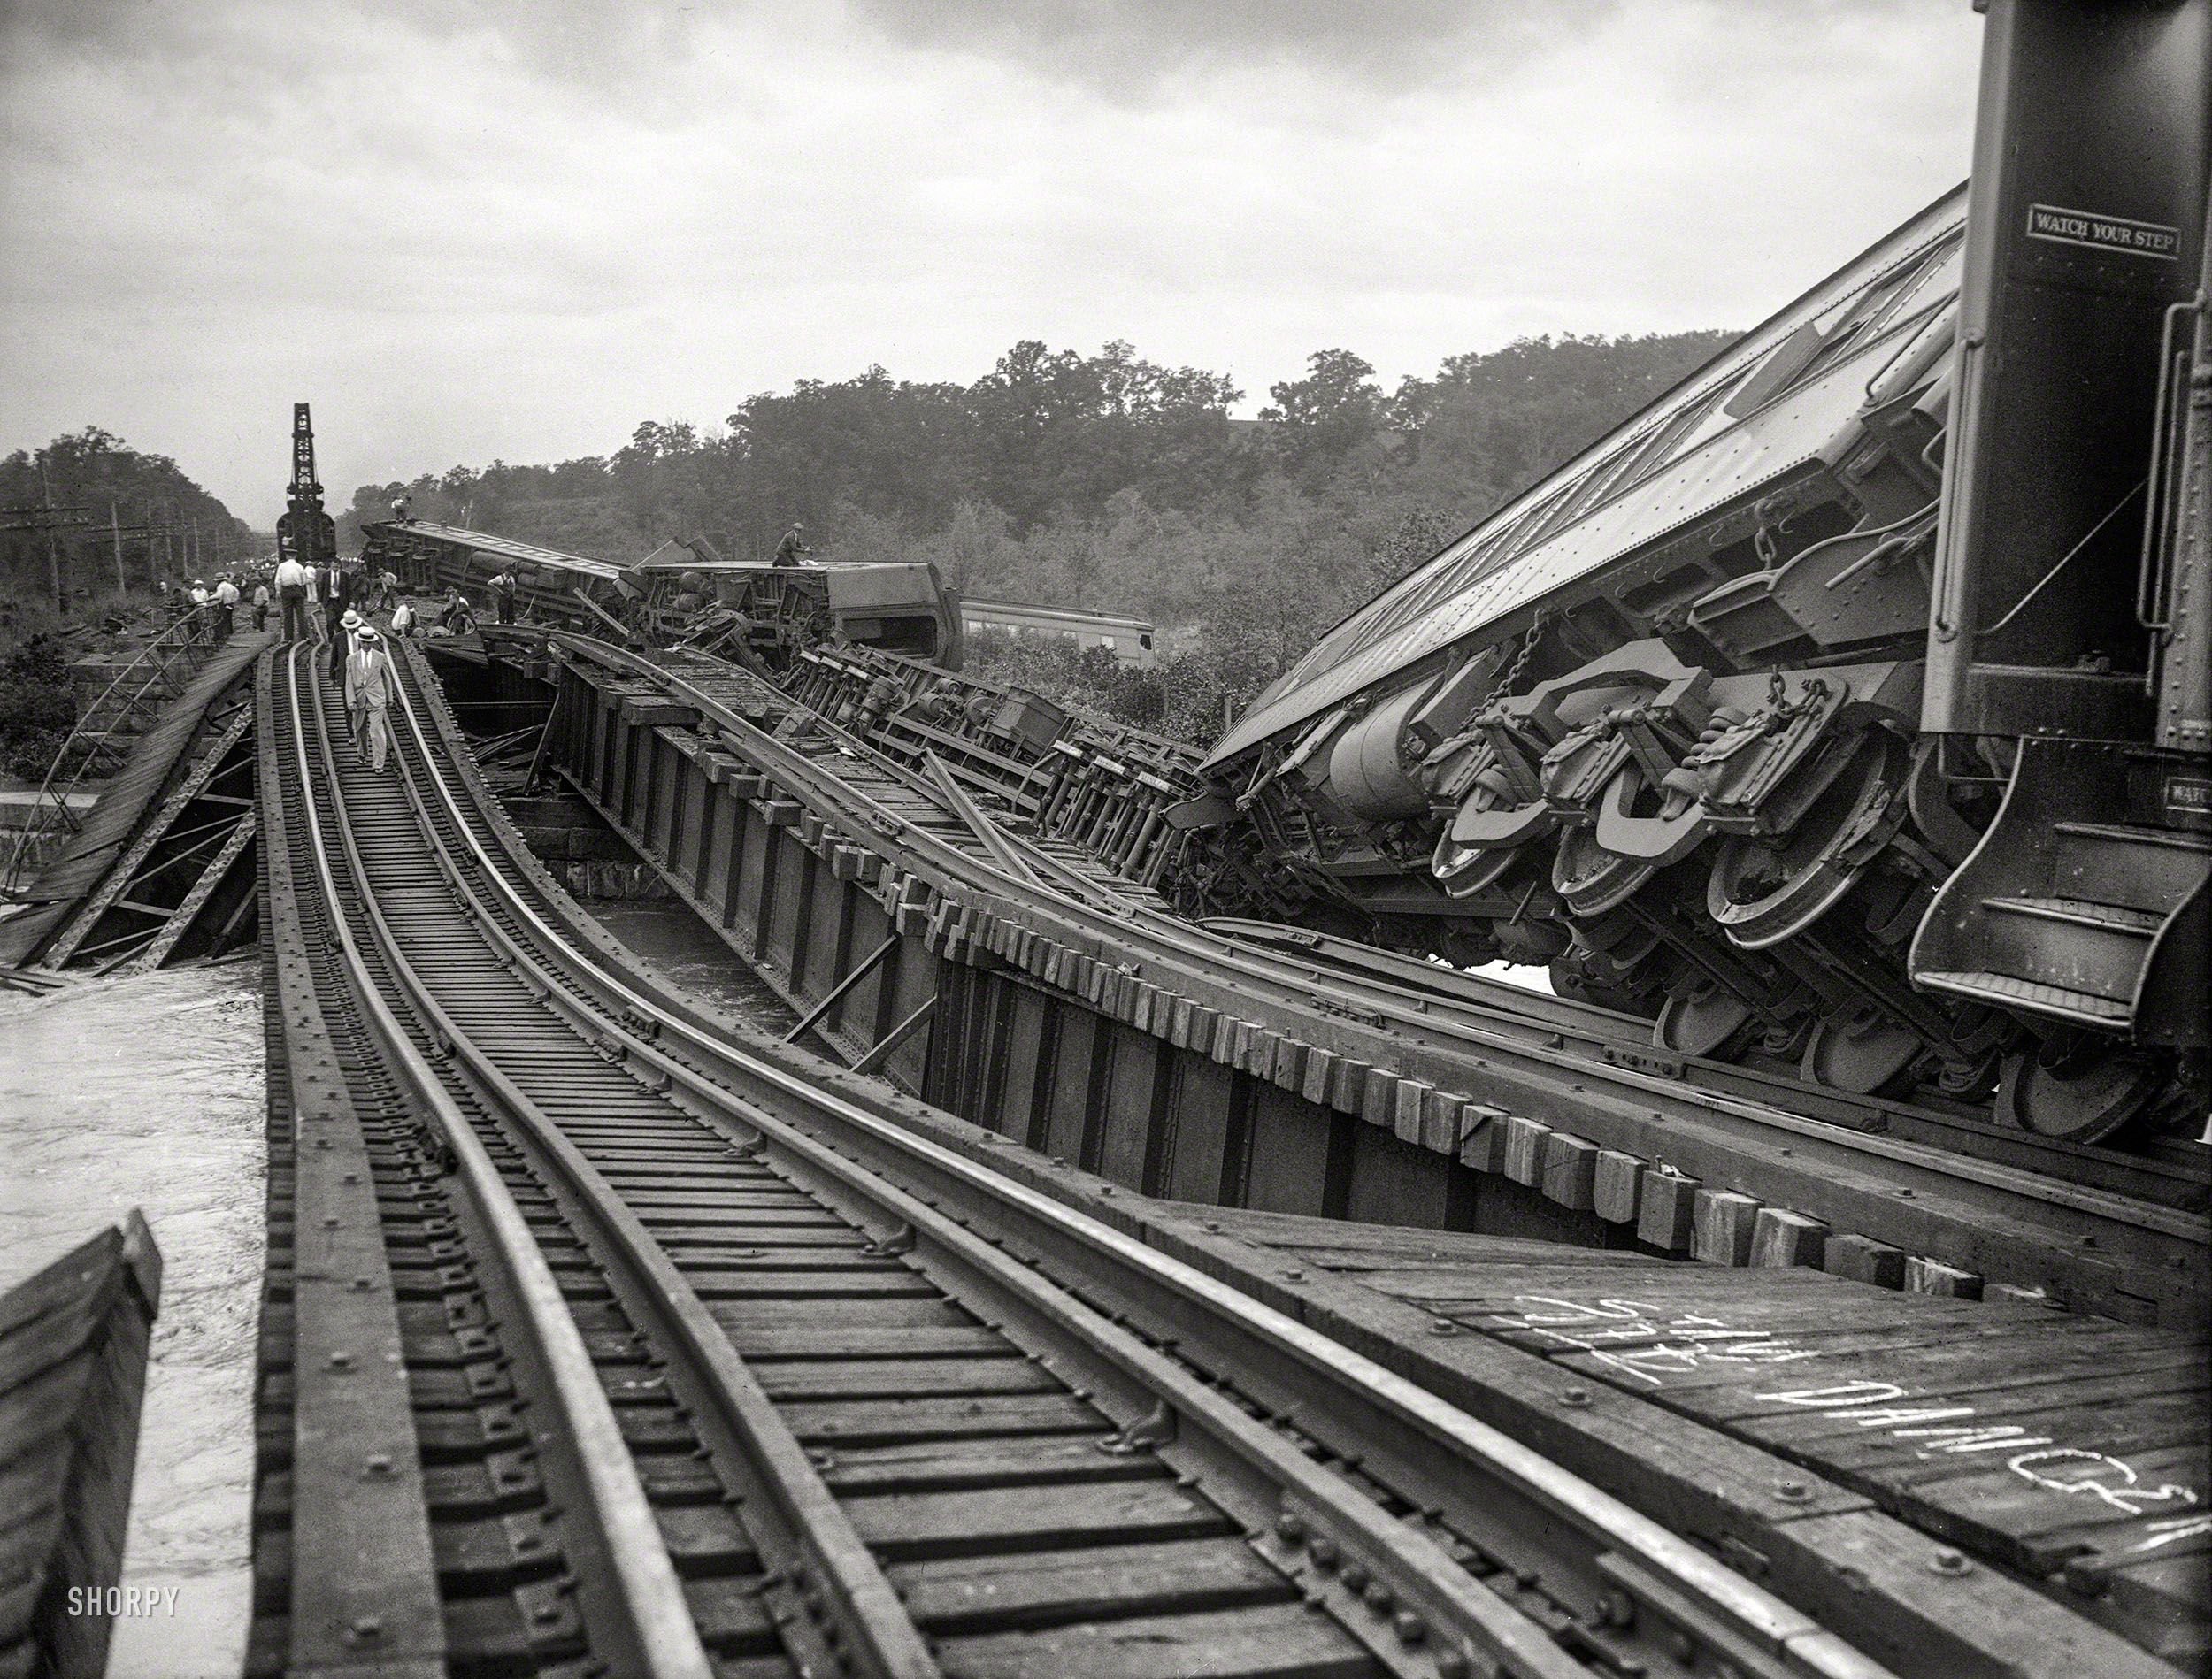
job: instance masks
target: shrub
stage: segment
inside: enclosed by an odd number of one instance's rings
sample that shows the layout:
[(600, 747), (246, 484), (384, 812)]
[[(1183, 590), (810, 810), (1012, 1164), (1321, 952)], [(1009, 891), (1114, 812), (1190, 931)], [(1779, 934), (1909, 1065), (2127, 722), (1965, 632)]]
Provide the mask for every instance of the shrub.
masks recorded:
[(46, 636), (35, 636), (0, 660), (0, 773), (29, 780), (42, 778), (74, 723), (74, 705), (67, 665), (59, 644)]

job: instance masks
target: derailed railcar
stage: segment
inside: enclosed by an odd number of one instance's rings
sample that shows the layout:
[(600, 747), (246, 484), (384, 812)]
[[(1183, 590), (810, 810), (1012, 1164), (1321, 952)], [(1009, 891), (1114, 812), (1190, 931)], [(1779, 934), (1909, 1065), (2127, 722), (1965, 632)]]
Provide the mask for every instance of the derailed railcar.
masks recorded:
[(963, 627), (958, 600), (927, 562), (812, 564), (788, 567), (724, 561), (672, 543), (634, 565), (578, 556), (507, 537), (426, 521), (396, 520), (365, 525), (364, 560), (374, 569), (390, 568), (405, 587), (420, 591), (460, 588), (480, 617), (487, 610), (488, 581), (504, 570), (517, 579), (517, 606), (534, 620), (647, 645), (693, 645), (753, 662), (780, 674), (805, 648), (833, 642), (876, 647), (959, 668)]
[(2202, 300), (2212, 5), (1999, 4), (1991, 12), (1975, 188), (1949, 194), (1343, 622), (1252, 705), (1206, 763), (1222, 794), (1189, 811), (1215, 843), (1193, 848), (1192, 907), (1231, 908), (1205, 859), (1263, 855), (1306, 920), (1463, 962), (1548, 962), (1559, 989), (1648, 1015), (1665, 1051), (1785, 1062), (1823, 1085), (1991, 1102), (2003, 1121), (2089, 1141), (2147, 1112), (2195, 1132), (2206, 1111), (2205, 957), (2212, 824), (2202, 613), (2211, 583), (2212, 364)]

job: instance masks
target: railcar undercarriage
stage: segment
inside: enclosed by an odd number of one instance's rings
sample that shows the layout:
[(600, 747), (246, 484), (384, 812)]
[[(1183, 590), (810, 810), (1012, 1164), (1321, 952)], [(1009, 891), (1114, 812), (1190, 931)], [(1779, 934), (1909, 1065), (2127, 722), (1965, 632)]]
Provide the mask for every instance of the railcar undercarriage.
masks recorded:
[(1974, 188), (1939, 201), (1337, 627), (1250, 709), (1203, 765), (1215, 790), (1178, 813), (1194, 830), (1167, 887), (1190, 913), (1272, 916), (1455, 962), (1547, 963), (1559, 992), (1649, 1017), (1655, 1046), (1677, 1054), (1786, 1063), (1822, 1086), (1985, 1105), (1999, 1123), (2078, 1142), (2203, 1132), (2208, 1102), (2206, 950), (2212, 942), (2212, 761), (2203, 603), (2212, 582), (2212, 270), (2203, 260), (2212, 55), (2204, 6), (2095, 9), (2017, 4), (1992, 15)]

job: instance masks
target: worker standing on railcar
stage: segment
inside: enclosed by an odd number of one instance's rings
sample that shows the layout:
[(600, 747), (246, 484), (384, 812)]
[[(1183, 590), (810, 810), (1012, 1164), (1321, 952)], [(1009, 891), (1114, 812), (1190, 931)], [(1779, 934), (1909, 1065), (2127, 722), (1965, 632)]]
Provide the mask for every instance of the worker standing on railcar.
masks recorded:
[(390, 657), (373, 625), (364, 623), (353, 639), (353, 648), (345, 664), (345, 691), (349, 712), (354, 722), (355, 744), (363, 762), (376, 773), (382, 773), (391, 745), (388, 712), (396, 681)]
[(783, 534), (773, 554), (772, 565), (779, 568), (795, 567), (801, 563), (801, 556), (814, 551), (803, 540), (803, 525), (795, 520)]

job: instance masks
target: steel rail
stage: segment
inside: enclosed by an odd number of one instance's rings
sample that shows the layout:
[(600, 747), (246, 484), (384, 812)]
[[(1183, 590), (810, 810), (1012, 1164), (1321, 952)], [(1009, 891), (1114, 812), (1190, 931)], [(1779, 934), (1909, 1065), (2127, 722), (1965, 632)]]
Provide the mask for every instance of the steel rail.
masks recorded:
[[(711, 1679), (711, 1668), (617, 1419), (558, 1283), (484, 1145), (384, 999), (349, 924), (316, 800), (306, 742), (309, 710), (300, 695), (299, 643), (285, 650), (284, 669), (293, 722), (293, 745), (315, 875), (330, 908), (338, 955), (390, 1064), (433, 1118), (450, 1149), (525, 1312), (530, 1333), (554, 1378), (550, 1398), (593, 1498), (588, 1515), (613, 1565), (643, 1671), (659, 1679)], [(356, 840), (347, 824), (318, 694), (314, 698), (323, 768), (340, 818), (337, 836), (380, 952), (388, 959), (396, 947), (372, 893)]]
[[(2186, 1165), (2158, 1155), (2124, 1154), (2002, 1127), (1972, 1112), (1851, 1092), (1802, 1082), (1785, 1073), (1684, 1054), (1653, 1044), (1649, 1021), (1571, 998), (1533, 992), (1461, 970), (1434, 969), (1434, 989), (1417, 989), (1411, 974), (1402, 982), (1387, 975), (1393, 963), (1415, 964), (1418, 960), (1294, 927), (1235, 918), (1210, 918), (1201, 925), (1237, 940), (1240, 948), (1290, 968), (1299, 978), (1360, 992), (1394, 1007), (1400, 1024), (1449, 1036), (1457, 1019), (1512, 1017), (1551, 1040), (1539, 1047), (1586, 1054), (1593, 1049), (1677, 1062), (1684, 1071), (1681, 1081), (1723, 1094), (1738, 1090), (1754, 1101), (1796, 1097), (1836, 1117), (1801, 1112), (1797, 1118), (1855, 1130), (1888, 1130), (1902, 1123), (2047, 1157), (2052, 1171), (2099, 1170), (2170, 1186), (2174, 1197), (2202, 1196), (2212, 1185), (2212, 1164)], [(2070, 1193), (2117, 1198), (2118, 1205), (2172, 1206), (2164, 1197), (2111, 1185), (2084, 1185), (2053, 1176), (2052, 1184)], [(2016, 1160), (1986, 1159), (1995, 1171), (2032, 1169)], [(2115, 1202), (2100, 1200), (2092, 1209), (2102, 1213)], [(1269, 944), (1287, 947), (1279, 952), (1255, 951)]]
[[(940, 1669), (888, 1581), (757, 1377), (719, 1327), (707, 1306), (624, 1199), (544, 1110), (450, 1016), (394, 939), (386, 943), (385, 958), (419, 1014), (530, 1139), (576, 1199), (612, 1253), (641, 1284), (631, 1295), (670, 1343), (691, 1361), (720, 1420), (772, 1499), (787, 1552), (811, 1567), (828, 1583), (836, 1614), (864, 1671), (886, 1679), (937, 1679)], [(462, 908), (483, 931), (494, 928), (439, 834), (411, 774), (403, 770), (399, 783), (430, 854)], [(536, 968), (546, 985), (545, 1004), (565, 1016), (587, 1043), (603, 1043), (604, 1022), (583, 1020), (561, 1006), (563, 987), (523, 947), (508, 941), (506, 965)], [(403, 686), (401, 708), (431, 782), (444, 786)], [(446, 811), (483, 868), (511, 890), (478, 843), (448, 794)]]
[[(1432, 1014), (1409, 1024), (1431, 1026), (1532, 1077), (1551, 1080), (1567, 1065), (1575, 1077), (1602, 1085), (1671, 1116), (1705, 1121), (1719, 1115), (1898, 1165), (2041, 1202), (2170, 1240), (2203, 1244), (2208, 1233), (2205, 1217), (1934, 1146), (1872, 1134), (1789, 1112), (1765, 1100), (1685, 1085), (1677, 1079), (1578, 1055), (1565, 1062), (1557, 1050), (1537, 1050), (1507, 1030), (1436, 1020)], [(650, 680), (703, 713), (754, 761), (810, 786), (826, 805), (843, 807), (855, 830), (896, 833), (931, 864), (985, 897), (1016, 901), (1083, 924), (1089, 937), (1125, 944), (1142, 908), (1125, 916), (1100, 909), (1075, 897), (994, 871), (983, 861), (883, 806), (754, 725), (676, 673), (623, 650), (557, 632), (548, 643)], [(1235, 941), (1197, 932), (1179, 923), (1173, 932), (1155, 924), (1145, 931), (1173, 957), (1213, 969), (1227, 966), (1253, 985), (1281, 988), (1278, 1001), (1310, 1002), (1304, 988), (1270, 976), (1263, 968), (1282, 959), (1260, 955)]]
[[(1860, 1123), (1774, 1108), (1766, 1096), (1776, 1081), (1755, 1070), (1659, 1049), (1647, 1032), (1624, 1030), (1624, 1017), (1570, 1000), (1542, 999), (1464, 974), (1452, 978), (1509, 994), (1505, 1003), (1452, 994), (1448, 987), (1421, 992), (1378, 974), (1341, 966), (1329, 971), (1210, 925), (1197, 923), (1197, 930), (1221, 939), (1210, 954), (1256, 975), (1266, 969), (1299, 997), (1317, 980), (1377, 1002), (1398, 1024), (1448, 1043), (1494, 1049), (1509, 1041), (1516, 1022), (1551, 1040), (1540, 1045), (1515, 1044), (1524, 1053), (1588, 1052), (1564, 1040), (1587, 1035), (1598, 1046), (1665, 1055), (1697, 1070), (1713, 1109), (1833, 1140), (1889, 1128), (1894, 1121), (1983, 1138), (1999, 1128), (1921, 1107), (1787, 1080), (1785, 1088), (1829, 1108), (1858, 1112)], [(1082, 875), (1028, 837), (1005, 830), (968, 799), (952, 800), (945, 785), (916, 775), (835, 724), (817, 717), (821, 727), (917, 792), (939, 801), (974, 831), (995, 859), (1010, 851), (1019, 883), (1069, 896), (1121, 924), (1140, 924), (1170, 946), (1190, 951), (1194, 924)], [(1898, 1138), (1867, 1146), (1868, 1152), (2185, 1240), (2208, 1235), (2203, 1216), (2120, 1190), (2080, 1184), (2012, 1162), (1992, 1160), (1925, 1140)], [(2062, 1168), (2103, 1162), (2103, 1154), (2023, 1131), (2001, 1134), (2010, 1149), (2041, 1154)], [(1605, 1059), (1609, 1077), (1633, 1088), (1672, 1090), (1683, 1079)], [(2157, 1162), (2129, 1162), (2124, 1169), (2162, 1177)], [(1559, 1016), (1569, 1009), (1597, 1024), (1580, 1029)], [(2203, 1182), (2176, 1171), (2185, 1184)]]
[[(1252, 1531), (1264, 1532), (1287, 1511), (1328, 1532), (1351, 1561), (1391, 1583), (1394, 1599), (1420, 1617), (1420, 1632), (1409, 1637), (1363, 1606), (1361, 1593), (1339, 1586), (1333, 1610), (1344, 1628), (1395, 1672), (1425, 1675), (1438, 1673), (1425, 1648), (1433, 1634), (1448, 1651), (1453, 1636), (1518, 1679), (1581, 1679), (1588, 1669), (1517, 1606), (1478, 1581), (1430, 1535), (1403, 1526), (1350, 1483), (1315, 1465), (1289, 1438), (1263, 1424), (1157, 1349), (1010, 1257), (936, 1208), (846, 1160), (773, 1110), (787, 1106), (813, 1116), (821, 1096), (803, 1080), (789, 1080), (772, 1105), (745, 1101), (686, 1061), (664, 1054), (627, 1023), (650, 1017), (695, 1039), (696, 1051), (713, 1052), (714, 1039), (588, 961), (518, 892), (479, 839), (442, 773), (406, 686), (400, 686), (403, 721), (450, 821), (507, 916), (578, 978), (605, 991), (619, 1012), (614, 1018), (572, 998), (540, 952), (512, 934), (480, 902), (473, 907), (479, 932), (501, 951), (503, 963), (533, 970), (544, 983), (543, 1001), (587, 1037), (619, 1036), (624, 1056), (684, 1090), (703, 1118), (748, 1145), (772, 1138), (779, 1151), (843, 1193), (866, 1201), (887, 1236), (905, 1232), (965, 1284), (952, 1292), (973, 1306), (979, 1292), (994, 1300), (993, 1316), (1018, 1316), (1086, 1362), (1094, 1404), (1102, 1388), (1117, 1392), (1127, 1438), (1140, 1439), (1150, 1414), (1170, 1415), (1208, 1445), (1199, 1465), (1216, 1499), (1223, 1497), (1225, 1468), (1245, 1482), (1242, 1512)], [(447, 855), (439, 863), (463, 904), (470, 888)], [(425, 809), (416, 805), (426, 837), (441, 848)], [(735, 1052), (740, 1068), (764, 1066)]]
[[(1079, 1254), (1131, 1295), (1173, 1303), (1179, 1321), (1210, 1327), (1228, 1343), (1297, 1373), (1309, 1394), (1325, 1392), (1334, 1424), (1369, 1454), (1367, 1472), (1387, 1483), (1373, 1453), (1396, 1440), (1443, 1458), (1426, 1466), (1432, 1476), (1457, 1467), (1475, 1484), (1463, 1491), (1463, 1507), (1531, 1508), (1588, 1547), (1588, 1569), (1602, 1574), (1601, 1558), (1619, 1555), (1794, 1671), (1831, 1679), (1870, 1679), (1887, 1671), (1805, 1614), (1601, 1489), (1455, 1406), (1273, 1307), (1076, 1209), (872, 1112), (841, 1087), (858, 1083), (840, 1073), (812, 1082), (695, 1026), (682, 1014), (590, 960), (517, 893), (479, 840), (442, 776), (432, 779), (504, 909), (584, 987), (599, 992), (613, 1022), (551, 986), (549, 993), (565, 1014), (620, 1036), (626, 1056), (680, 1085), (712, 1115), (728, 1107), (733, 1092), (661, 1046), (671, 1039), (769, 1099), (747, 1104), (743, 1122), (818, 1169), (902, 1215), (905, 1223), (966, 1257), (981, 1238), (771, 1111), (795, 1111), (957, 1195), (1003, 1241), (1017, 1225), (1044, 1252)], [(1345, 1483), (1335, 1483), (1320, 1511), (1361, 1552), (1379, 1508)], [(529, 954), (487, 914), (479, 922), (519, 961)], [(410, 696), (405, 706), (408, 726), (427, 757), (428, 744)], [(1101, 1346), (1134, 1338), (1102, 1322), (1094, 1331)], [(1391, 1520), (1384, 1524), (1404, 1546), (1414, 1531)], [(1476, 1639), (1489, 1629), (1479, 1620), (1463, 1629)], [(632, 1030), (630, 1020), (651, 1024), (649, 1034)]]
[[(1224, 939), (1211, 954), (1254, 971), (1264, 967), (1290, 971), (1289, 989), (1300, 995), (1314, 979), (1380, 1000), (1401, 1024), (1448, 1041), (1480, 1043), (1502, 1015), (1526, 1022), (1526, 1031), (1591, 1039), (1601, 1056), (1609, 1044), (1628, 1054), (1667, 1057), (1694, 1071), (1697, 1088), (1760, 1104), (1797, 1097), (1829, 1113), (1788, 1113), (1800, 1123), (1836, 1125), (1843, 1135), (1886, 1131), (1900, 1121), (1934, 1136), (1942, 1162), (1985, 1158), (1947, 1139), (1961, 1137), (2016, 1158), (1986, 1160), (1993, 1173), (2026, 1170), (2048, 1193), (1993, 1177), (1987, 1186), (2033, 1194), (2097, 1216), (2128, 1222), (2114, 1207), (2167, 1204), (2120, 1185), (2084, 1185), (2061, 1175), (2086, 1167), (2141, 1177), (2176, 1180), (2185, 1194), (2205, 1186), (2206, 1179), (2153, 1157), (2120, 1154), (2003, 1126), (1972, 1113), (1872, 1097), (1655, 1046), (1647, 1022), (1570, 999), (1543, 997), (1459, 970), (1439, 974), (1435, 988), (1417, 991), (1338, 953), (1339, 966), (1327, 972), (1264, 946), (1289, 942), (1301, 931), (1224, 917), (1193, 923), (1075, 870), (1029, 837), (1000, 826), (967, 800), (951, 801), (946, 790), (818, 711), (816, 726), (892, 778), (947, 807), (976, 832), (994, 857), (1011, 849), (1022, 868), (1118, 922), (1140, 921), (1164, 941), (1187, 947), (1194, 929)], [(1317, 949), (1343, 943), (1326, 935), (1306, 934)], [(2052, 1164), (2047, 1177), (2038, 1162), (2020, 1156), (2039, 1156)], [(2190, 1231), (2166, 1226), (2158, 1233), (2187, 1237)], [(1571, 1047), (1562, 1040), (1540, 1046), (1553, 1051)]]

